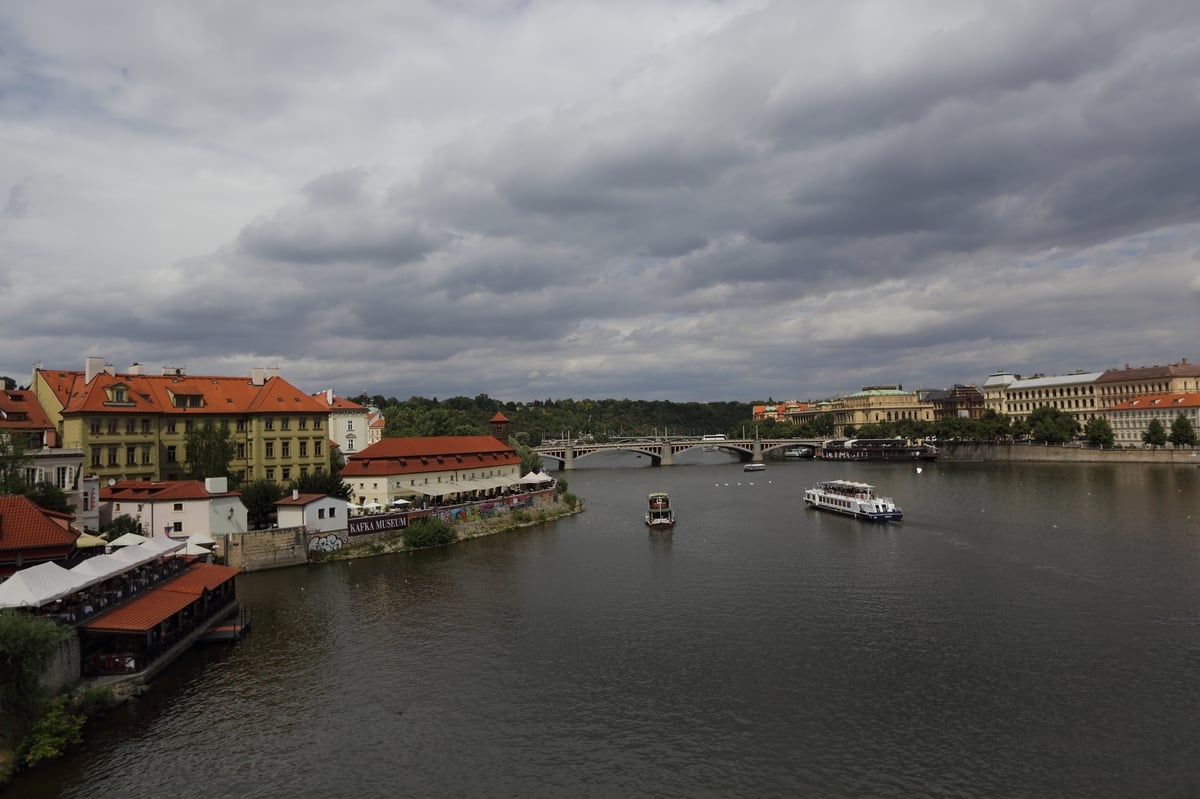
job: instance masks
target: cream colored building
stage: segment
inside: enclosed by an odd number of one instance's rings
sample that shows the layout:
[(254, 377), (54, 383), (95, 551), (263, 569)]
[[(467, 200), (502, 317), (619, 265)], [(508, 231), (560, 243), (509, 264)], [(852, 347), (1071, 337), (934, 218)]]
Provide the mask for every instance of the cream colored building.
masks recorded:
[(1027, 378), (1002, 372), (991, 375), (984, 385), (984, 406), (1015, 420), (1025, 420), (1037, 408), (1048, 406), (1059, 410), (1072, 416), (1082, 428), (1091, 418), (1101, 415), (1102, 408), (1099, 402), (1096, 382), (1102, 373), (1095, 372), (1053, 376), (1038, 376)]
[(387, 438), (348, 459), (340, 477), (350, 486), (356, 505), (389, 508), (397, 498), (416, 502), (457, 499), (499, 493), (520, 482), (520, 458), (512, 447), (492, 436), (441, 436), (434, 437)]
[(1114, 433), (1114, 441), (1117, 446), (1128, 447), (1143, 447), (1143, 438), (1152, 420), (1159, 420), (1169, 437), (1173, 425), (1181, 412), (1196, 432), (1200, 434), (1200, 392), (1183, 393), (1142, 395), (1119, 403), (1107, 409), (1105, 413)]

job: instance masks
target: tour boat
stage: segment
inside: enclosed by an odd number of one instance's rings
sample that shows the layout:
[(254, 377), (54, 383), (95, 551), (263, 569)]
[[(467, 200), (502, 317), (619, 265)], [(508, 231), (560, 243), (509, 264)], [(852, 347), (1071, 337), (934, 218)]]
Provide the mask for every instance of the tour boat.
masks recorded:
[(842, 480), (822, 481), (805, 491), (804, 502), (810, 507), (842, 513), (856, 518), (877, 521), (901, 520), (902, 511), (891, 498), (876, 495), (874, 486), (865, 483)]
[(752, 462), (744, 464), (743, 471), (747, 472), (764, 471), (766, 467), (764, 463), (760, 462)]
[(645, 523), (651, 530), (660, 529), (669, 529), (673, 528), (675, 521), (668, 494), (664, 492), (653, 492), (648, 495), (648, 502), (649, 506), (645, 516)]
[(928, 444), (911, 444), (900, 438), (891, 439), (864, 439), (832, 440), (824, 441), (816, 454), (817, 458), (825, 460), (879, 461), (900, 461), (907, 462), (937, 460), (938, 448)]

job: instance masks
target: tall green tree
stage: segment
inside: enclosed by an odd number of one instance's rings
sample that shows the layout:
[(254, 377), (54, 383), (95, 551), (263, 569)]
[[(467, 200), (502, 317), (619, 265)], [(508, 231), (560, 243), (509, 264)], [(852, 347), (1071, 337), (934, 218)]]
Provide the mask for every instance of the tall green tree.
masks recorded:
[(1115, 443), (1115, 436), (1112, 426), (1105, 417), (1097, 416), (1089, 420), (1085, 427), (1085, 433), (1088, 443), (1098, 448), (1112, 448)]
[(284, 489), (273, 481), (263, 479), (255, 481), (241, 489), (241, 499), (247, 510), (248, 526), (252, 529), (263, 529), (271, 526), (276, 518), (276, 510), (274, 503), (285, 495)]
[(1071, 440), (1078, 430), (1078, 424), (1071, 415), (1057, 408), (1050, 406), (1040, 406), (1032, 411), (1029, 416), (1029, 422), (1032, 436), (1036, 439), (1050, 443), (1065, 443)]
[(16, 721), (19, 735), (25, 733), (47, 705), (49, 696), (40, 681), (49, 663), (49, 659), (63, 637), (72, 633), (68, 628), (61, 628), (46, 618), (33, 616), (14, 610), (0, 610), (0, 706)]
[(26, 485), (24, 475), (30, 461), (26, 444), (26, 439), (23, 435), (13, 434), (4, 430), (0, 430), (0, 494), (14, 494), (21, 493)]
[(338, 475), (321, 469), (301, 476), (290, 483), (290, 488), (301, 493), (316, 494), (322, 494), (343, 499), (349, 500), (351, 495), (351, 486)]
[(185, 433), (187, 476), (191, 479), (202, 480), (209, 477), (232, 477), (230, 465), (236, 453), (236, 443), (232, 432), (226, 427), (215, 425), (200, 425)]
[(1184, 447), (1189, 446), (1193, 447), (1197, 445), (1197, 434), (1191, 422), (1182, 411), (1172, 423), (1169, 441), (1176, 446)]
[(132, 516), (128, 514), (124, 514), (114, 517), (108, 526), (103, 531), (102, 536), (107, 540), (111, 541), (127, 533), (144, 534), (144, 531), (138, 521)]
[(1158, 418), (1150, 420), (1146, 430), (1142, 435), (1142, 442), (1154, 448), (1166, 445), (1167, 439), (1167, 433), (1165, 427)]
[(521, 459), (521, 476), (531, 471), (537, 472), (543, 469), (543, 462), (541, 457), (529, 447), (516, 439), (510, 437), (508, 444), (513, 447), (517, 454)]

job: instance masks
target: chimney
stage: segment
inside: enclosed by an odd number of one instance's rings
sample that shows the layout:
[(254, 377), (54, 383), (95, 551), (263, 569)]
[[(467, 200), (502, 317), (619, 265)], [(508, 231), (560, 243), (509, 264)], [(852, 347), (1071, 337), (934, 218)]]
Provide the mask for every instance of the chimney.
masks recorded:
[(205, 489), (208, 494), (224, 494), (228, 492), (228, 478), (224, 477), (209, 477), (205, 479)]
[(264, 370), (267, 379), (275, 378), (280, 376), (281, 370), (277, 367), (269, 367)]
[(299, 498), (299, 493), (298, 489), (293, 489), (292, 492), (292, 499), (294, 500), (298, 500)]
[(143, 376), (143, 364), (134, 362), (136, 363), (131, 364), (127, 373), (131, 376)]
[(87, 356), (85, 359), (85, 384), (89, 384), (96, 376), (103, 372), (104, 368), (104, 362), (103, 358), (96, 356)]
[[(326, 400), (328, 405), (332, 405), (334, 400), (334, 392), (331, 388), (326, 390)], [(1184, 362), (1186, 363), (1186, 358)]]
[(262, 386), (265, 382), (265, 378), (264, 374), (265, 370), (260, 367), (255, 367), (252, 369), (251, 384), (255, 386)]
[(174, 367), (164, 366), (161, 371), (162, 376), (186, 376), (186, 369), (182, 367)]

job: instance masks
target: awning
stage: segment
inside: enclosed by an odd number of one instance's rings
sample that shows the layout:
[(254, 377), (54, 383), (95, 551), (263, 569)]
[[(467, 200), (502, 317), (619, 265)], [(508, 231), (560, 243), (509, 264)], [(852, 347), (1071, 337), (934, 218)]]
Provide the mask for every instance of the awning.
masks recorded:
[(0, 608), (31, 607), (38, 607), (71, 594), (78, 590), (87, 580), (51, 562), (47, 562), (18, 571), (0, 585)]
[(481, 483), (488, 489), (501, 488), (506, 488), (519, 482), (518, 478), (510, 477), (501, 477), (494, 476), (477, 479)]
[(197, 595), (175, 591), (164, 587), (149, 590), (125, 604), (80, 625), (79, 629), (94, 633), (101, 632), (119, 633), (124, 632), (145, 632), (197, 601)]
[(444, 484), (439, 484), (439, 489), (432, 486), (406, 486), (396, 489), (396, 493), (409, 493), (427, 496), (440, 496), (448, 493), (452, 493), (453, 489), (449, 490), (445, 489)]

